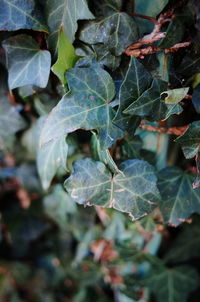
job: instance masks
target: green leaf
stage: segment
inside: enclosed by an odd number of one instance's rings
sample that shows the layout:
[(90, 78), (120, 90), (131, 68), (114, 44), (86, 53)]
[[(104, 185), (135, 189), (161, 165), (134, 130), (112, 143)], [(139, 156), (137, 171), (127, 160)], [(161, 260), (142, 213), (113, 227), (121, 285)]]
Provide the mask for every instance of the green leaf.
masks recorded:
[(17, 110), (17, 108), (11, 105), (9, 100), (7, 96), (3, 95), (1, 95), (0, 100), (0, 150), (6, 148), (6, 143), (10, 136), (14, 135), (16, 132), (24, 128), (25, 128), (26, 124), (25, 122)]
[(114, 122), (120, 127), (124, 128), (124, 126), (128, 121), (129, 117), (123, 114), (123, 112), (129, 105), (137, 100), (147, 88), (151, 85), (152, 79), (151, 75), (137, 59), (133, 57), (132, 56), (129, 63), (129, 67), (122, 84), (120, 88), (120, 95), (119, 93), (120, 103), (119, 108), (116, 115), (114, 119)]
[(192, 213), (200, 213), (200, 189), (193, 189), (192, 184), (196, 176), (185, 173), (179, 169), (175, 167), (167, 167), (159, 172), (158, 177), (159, 181), (158, 182), (158, 187), (160, 191), (162, 199), (160, 206), (161, 211), (163, 215), (165, 221), (174, 226), (176, 226), (183, 222), (190, 217)]
[(109, 74), (97, 65), (94, 65), (88, 68), (77, 67), (67, 72), (67, 80), (71, 92), (64, 96), (55, 108), (51, 112), (46, 122), (42, 131), (41, 140), (42, 144), (46, 143), (65, 134), (69, 133), (81, 128), (88, 130), (97, 129), (99, 133), (99, 137), (101, 148), (108, 148), (119, 138), (123, 136), (123, 131), (112, 123), (115, 113), (114, 109), (108, 104), (115, 97), (115, 87), (112, 79)]
[(191, 292), (199, 285), (199, 278), (198, 274), (195, 269), (189, 266), (179, 266), (175, 268), (167, 268), (164, 266), (160, 266), (151, 270), (150, 275), (146, 280), (146, 284), (149, 288), (155, 294), (157, 298), (156, 302), (186, 302), (189, 294)]
[(140, 14), (153, 17), (155, 18), (164, 8), (167, 5), (168, 1), (169, 0), (154, 0), (154, 2), (145, 0), (135, 0), (135, 12), (138, 14)]
[(74, 171), (71, 175), (65, 182), (65, 188), (70, 193), (71, 197), (79, 203), (83, 204), (87, 203), (100, 206), (111, 207), (119, 211), (127, 213), (134, 220), (146, 215), (154, 209), (160, 197), (156, 184), (157, 179), (154, 173), (153, 167), (146, 162), (141, 160), (129, 160), (122, 163), (119, 168), (123, 173), (112, 176), (111, 174), (104, 164), (88, 158), (89, 159), (83, 159), (75, 162), (74, 167)]
[(138, 115), (142, 117), (145, 117), (152, 121), (158, 121), (166, 118), (170, 115), (175, 113), (180, 114), (178, 113), (182, 112), (182, 108), (177, 104), (173, 105), (166, 105), (165, 103), (161, 102), (160, 94), (167, 89), (167, 82), (164, 81), (159, 79), (154, 79), (152, 83), (152, 86), (147, 90), (134, 102), (126, 109), (125, 108), (124, 113), (131, 115)]
[(45, 50), (40, 50), (37, 44), (33, 38), (27, 35), (18, 35), (8, 39), (3, 42), (3, 46), (6, 52), (8, 70), (9, 74), (8, 78), (9, 88), (12, 89), (19, 87), (25, 86), (30, 84), (38, 86), (42, 88), (46, 87), (48, 80), (50, 71), (51, 57), (49, 51)]
[(73, 46), (69, 41), (65, 34), (64, 33), (63, 29), (61, 28), (59, 32), (58, 41), (58, 58), (56, 62), (52, 67), (52, 71), (56, 74), (62, 83), (63, 84), (65, 85), (66, 83), (65, 73), (66, 71), (74, 66), (78, 58), (75, 53), (75, 50)]
[(97, 44), (101, 43), (106, 45), (110, 52), (116, 56), (121, 55), (126, 48), (130, 45), (137, 40), (138, 36), (137, 30), (137, 26), (134, 20), (129, 16), (125, 13), (117, 12), (104, 18), (100, 18), (99, 20), (92, 21), (88, 21), (84, 26), (80, 33), (79, 39), (84, 42), (88, 44)]
[(189, 90), (189, 87), (184, 87), (186, 88), (179, 88), (171, 90), (168, 90), (161, 93), (161, 101), (162, 99), (165, 103), (166, 104), (176, 104), (180, 102), (187, 94)]
[(100, 161), (104, 163), (113, 173), (120, 172), (110, 153), (108, 149), (102, 150), (100, 147), (100, 143), (98, 138), (96, 134), (93, 134), (91, 140), (90, 146), (91, 150), (92, 158), (98, 161)]
[(61, 136), (61, 137), (55, 140), (51, 141), (43, 146), (38, 148), (37, 153), (37, 167), (38, 171), (42, 184), (42, 185), (45, 190), (48, 189), (53, 178), (59, 168), (64, 168), (62, 169), (66, 170), (66, 165), (68, 150), (68, 145), (67, 145), (65, 136)]
[(184, 154), (186, 158), (191, 158), (195, 156), (198, 151), (200, 143), (200, 121), (196, 121), (192, 123), (191, 123), (188, 128), (182, 135), (178, 137), (175, 141), (180, 144)]
[(61, 185), (55, 185), (53, 188), (53, 192), (45, 197), (43, 203), (44, 201), (44, 210), (47, 215), (60, 226), (61, 229), (65, 230), (67, 225), (67, 213), (68, 213), (72, 214), (76, 212), (76, 205), (72, 199), (66, 191), (64, 191)]
[(43, 31), (48, 32), (48, 29), (44, 22), (42, 15), (39, 8), (34, 0), (3, 0), (1, 1), (0, 12), (0, 30), (3, 31), (15, 31), (21, 29), (30, 29), (38, 31)]
[(94, 18), (93, 14), (89, 11), (86, 0), (47, 0), (46, 3), (45, 9), (47, 17), (47, 21), (51, 32), (49, 38), (50, 47), (56, 52), (59, 35), (59, 30), (62, 28), (65, 35), (71, 43), (74, 41), (76, 32), (78, 27), (77, 22), (79, 20), (93, 19)]

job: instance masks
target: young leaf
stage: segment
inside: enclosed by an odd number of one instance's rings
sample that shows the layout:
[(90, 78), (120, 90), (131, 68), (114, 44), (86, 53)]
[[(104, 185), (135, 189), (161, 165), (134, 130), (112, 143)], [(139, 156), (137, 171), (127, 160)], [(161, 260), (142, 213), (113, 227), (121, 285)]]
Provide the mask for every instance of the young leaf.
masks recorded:
[(188, 294), (192, 291), (198, 286), (199, 282), (199, 278), (198, 274), (194, 268), (187, 266), (179, 266), (175, 268), (166, 268), (165, 266), (161, 266), (155, 268), (151, 270), (150, 275), (146, 280), (146, 284), (150, 289), (155, 294), (157, 298), (156, 302), (186, 302), (187, 300)]
[(116, 56), (121, 55), (124, 50), (135, 41), (136, 41), (138, 37), (137, 26), (134, 20), (129, 16), (125, 13), (117, 12), (104, 18), (100, 18), (99, 20), (92, 21), (88, 21), (83, 28), (80, 33), (80, 40), (88, 44), (105, 44), (111, 52)]
[(95, 65), (88, 68), (81, 68), (77, 67), (67, 72), (67, 77), (68, 83), (71, 93), (65, 95), (49, 115), (42, 131), (41, 140), (42, 144), (66, 134), (81, 128), (88, 130), (97, 129), (99, 133), (99, 137), (101, 148), (109, 148), (118, 138), (123, 136), (123, 131), (112, 123), (115, 113), (114, 109), (109, 106), (109, 103), (113, 98), (115, 94), (115, 87), (112, 79), (109, 74), (97, 65)]
[(179, 114), (182, 110), (182, 109), (178, 104), (172, 105), (168, 105), (168, 107), (165, 103), (161, 102), (160, 94), (167, 89), (167, 82), (164, 81), (159, 79), (154, 79), (152, 83), (152, 86), (147, 90), (134, 102), (126, 109), (123, 112), (130, 115), (138, 115), (142, 117), (147, 117), (149, 120), (154, 121), (158, 121), (166, 118), (170, 115), (175, 113)]
[(54, 52), (57, 50), (58, 37), (59, 31), (62, 28), (65, 35), (71, 43), (74, 41), (76, 31), (78, 27), (77, 22), (79, 20), (93, 19), (94, 18), (93, 14), (89, 11), (86, 0), (47, 0), (46, 3), (45, 9), (47, 17), (47, 21), (51, 32), (49, 38), (50, 47), (52, 48)]
[(8, 70), (9, 74), (8, 78), (9, 88), (12, 89), (19, 87), (25, 86), (30, 84), (38, 86), (42, 88), (46, 87), (48, 80), (50, 71), (51, 57), (49, 51), (45, 50), (40, 50), (39, 47), (35, 41), (31, 36), (25, 35), (24, 34), (11, 37), (3, 42), (3, 46), (6, 52)]
[(58, 56), (57, 60), (51, 69), (58, 77), (64, 86), (66, 83), (65, 72), (74, 66), (78, 58), (75, 53), (75, 50), (73, 46), (66, 36), (62, 28), (61, 28), (59, 32), (58, 41)]
[(198, 151), (200, 143), (200, 121), (196, 121), (192, 123), (191, 123), (187, 130), (180, 136), (175, 140), (175, 141), (181, 145), (183, 152), (186, 158), (191, 158), (195, 156)]
[(186, 88), (179, 88), (171, 90), (168, 90), (161, 93), (161, 101), (162, 99), (165, 103), (166, 104), (178, 104), (187, 94), (189, 90), (189, 87), (184, 87)]
[(193, 189), (192, 184), (195, 178), (195, 176), (185, 173), (179, 169), (175, 167), (169, 167), (160, 171), (158, 175), (158, 187), (160, 191), (162, 199), (160, 206), (163, 216), (165, 221), (172, 225), (177, 226), (184, 221), (190, 217), (192, 213), (200, 213), (200, 189)]
[(151, 85), (152, 79), (151, 75), (137, 59), (133, 57), (131, 57), (131, 59), (129, 63), (129, 67), (124, 79), (124, 80), (120, 88), (119, 99), (120, 97), (120, 104), (116, 115), (114, 119), (114, 123), (123, 129), (126, 128), (126, 124), (130, 118), (122, 112), (132, 103), (136, 101), (147, 88)]
[(104, 164), (88, 158), (89, 159), (83, 159), (75, 162), (74, 167), (74, 171), (71, 175), (65, 182), (65, 188), (70, 193), (71, 197), (79, 203), (84, 204), (88, 203), (95, 205), (110, 207), (122, 212), (128, 213), (131, 217), (134, 220), (146, 215), (154, 209), (160, 197), (156, 184), (157, 179), (154, 173), (153, 167), (146, 162), (141, 160), (130, 160), (123, 162), (119, 168), (124, 173), (118, 174), (113, 177)]
[(0, 10), (0, 30), (3, 31), (15, 31), (21, 29), (30, 29), (38, 31), (43, 31), (48, 32), (48, 29), (44, 22), (42, 15), (39, 8), (37, 6), (36, 2), (33, 0), (22, 0), (24, 1), (18, 0), (3, 0), (1, 1)]
[(38, 148), (37, 153), (37, 165), (38, 171), (42, 184), (44, 190), (48, 189), (53, 178), (56, 173), (61, 166), (65, 171), (66, 167), (66, 163), (68, 151), (68, 146), (66, 142), (66, 138), (62, 136), (60, 138), (50, 142), (41, 147)]

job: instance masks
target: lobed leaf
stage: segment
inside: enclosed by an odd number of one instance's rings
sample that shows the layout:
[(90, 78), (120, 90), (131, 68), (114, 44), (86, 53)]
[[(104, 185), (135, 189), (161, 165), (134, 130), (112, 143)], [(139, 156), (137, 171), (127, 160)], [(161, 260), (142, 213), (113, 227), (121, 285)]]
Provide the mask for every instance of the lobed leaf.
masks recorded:
[(152, 79), (151, 75), (144, 67), (135, 57), (131, 57), (129, 64), (128, 70), (123, 81), (122, 85), (121, 85), (119, 94), (120, 104), (116, 115), (114, 119), (114, 121), (117, 125), (123, 129), (127, 127), (127, 123), (129, 119), (123, 112), (129, 105), (137, 100), (147, 88), (151, 85)]
[(8, 72), (8, 78), (9, 88), (12, 89), (28, 85), (34, 85), (38, 86), (42, 88), (46, 87), (49, 77), (51, 60), (51, 56), (48, 50), (40, 50), (39, 46), (31, 36), (25, 35), (23, 34), (12, 37), (8, 39), (3, 42), (3, 46), (6, 52)]
[(128, 213), (131, 217), (134, 220), (146, 215), (154, 209), (160, 197), (156, 184), (157, 179), (151, 165), (144, 161), (140, 160), (130, 160), (123, 162), (119, 168), (123, 172), (112, 177), (112, 175), (103, 163), (89, 159), (83, 159), (75, 162), (74, 166), (74, 170), (70, 177), (65, 182), (65, 187), (73, 199), (82, 204), (88, 204), (111, 207), (121, 212)]
[(167, 105), (161, 101), (161, 96), (160, 98), (161, 93), (165, 91), (167, 88), (167, 82), (164, 81), (159, 79), (154, 79), (150, 88), (143, 92), (143, 94), (134, 102), (126, 109), (123, 112), (130, 115), (137, 115), (143, 117), (145, 117), (152, 121), (159, 121), (159, 120), (168, 118), (171, 114), (178, 114), (182, 112), (182, 108), (177, 104), (173, 105)]
[(129, 16), (125, 13), (115, 12), (115, 13), (105, 17), (98, 19), (100, 20), (89, 21), (85, 24), (81, 31), (79, 36), (80, 40), (88, 44), (104, 44), (109, 48), (110, 52), (117, 56), (121, 55), (124, 50), (135, 41), (136, 41), (138, 37), (137, 26), (134, 20)]
[(192, 184), (195, 178), (195, 176), (185, 173), (179, 169), (175, 167), (167, 167), (159, 172), (158, 177), (158, 187), (160, 191), (162, 199), (160, 204), (160, 208), (164, 218), (164, 221), (172, 225), (177, 226), (183, 222), (187, 219), (194, 213), (200, 213), (200, 189), (193, 189)]
[(112, 123), (112, 119), (114, 118), (115, 112), (113, 108), (109, 106), (109, 103), (113, 98), (115, 94), (115, 89), (113, 81), (109, 74), (98, 66), (95, 65), (87, 68), (81, 67), (77, 67), (67, 72), (67, 76), (68, 84), (71, 92), (65, 95), (58, 104), (52, 111), (47, 119), (41, 134), (41, 143), (44, 144), (61, 136), (81, 128), (88, 130), (97, 129), (99, 133), (100, 144), (102, 148), (109, 148), (118, 138), (123, 136), (123, 131)]

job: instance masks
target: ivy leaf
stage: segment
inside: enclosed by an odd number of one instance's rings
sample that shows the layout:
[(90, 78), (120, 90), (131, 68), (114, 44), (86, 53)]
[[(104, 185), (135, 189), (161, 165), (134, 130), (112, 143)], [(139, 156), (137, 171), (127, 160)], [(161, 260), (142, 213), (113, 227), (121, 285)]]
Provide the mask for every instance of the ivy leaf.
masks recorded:
[(189, 266), (184, 265), (173, 268), (168, 268), (164, 266), (160, 266), (155, 268), (151, 270), (150, 275), (146, 280), (146, 284), (151, 291), (155, 293), (158, 302), (186, 302), (189, 294), (192, 291), (199, 285), (199, 278), (198, 274), (195, 269)]
[(48, 80), (50, 71), (51, 57), (49, 51), (44, 50), (40, 50), (37, 44), (33, 38), (27, 35), (18, 35), (8, 39), (3, 42), (3, 46), (6, 52), (8, 70), (9, 74), (8, 78), (9, 88), (12, 89), (19, 87), (25, 86), (30, 84), (38, 86), (42, 88), (46, 87)]
[(180, 102), (187, 94), (189, 90), (189, 87), (185, 87), (183, 88), (179, 88), (171, 90), (168, 90), (161, 93), (161, 101), (162, 99), (165, 103), (166, 104), (176, 104)]
[(172, 225), (177, 226), (191, 216), (192, 213), (200, 213), (200, 189), (193, 189), (192, 184), (196, 176), (185, 173), (179, 169), (174, 167), (167, 167), (159, 172), (158, 177), (159, 181), (158, 182), (158, 187), (160, 191), (162, 199), (160, 206), (164, 219), (164, 220)]
[(120, 56), (127, 47), (137, 40), (138, 36), (137, 30), (137, 26), (134, 20), (129, 16), (125, 13), (117, 12), (104, 18), (100, 18), (99, 20), (92, 21), (88, 21), (83, 28), (80, 33), (79, 39), (84, 42), (88, 44), (97, 44), (101, 43), (106, 45), (110, 51), (112, 53), (117, 56)]
[(73, 172), (69, 178), (65, 182), (65, 188), (70, 193), (71, 197), (79, 203), (84, 204), (88, 203), (101, 206), (110, 207), (122, 212), (128, 213), (131, 217), (134, 220), (146, 215), (154, 209), (159, 199), (159, 192), (156, 185), (157, 178), (151, 165), (144, 161), (140, 160), (130, 160), (123, 162), (119, 168), (123, 173), (113, 176), (102, 162), (98, 162), (88, 158), (89, 159), (83, 159), (75, 162)]
[(78, 27), (77, 22), (79, 20), (90, 19), (94, 18), (93, 14), (89, 11), (86, 0), (47, 0), (45, 9), (47, 17), (47, 21), (51, 32), (49, 38), (50, 47), (56, 52), (57, 47), (59, 31), (62, 28), (65, 35), (71, 43), (74, 41), (76, 32)]
[(115, 95), (115, 88), (113, 80), (108, 73), (95, 64), (95, 65), (88, 68), (77, 67), (67, 72), (67, 80), (71, 93), (65, 95), (55, 108), (51, 112), (44, 126), (41, 137), (41, 142), (42, 144), (66, 134), (81, 128), (88, 130), (97, 129), (99, 133), (99, 137), (101, 148), (109, 148), (118, 138), (123, 136), (123, 131), (112, 123), (115, 113), (114, 109), (109, 106), (109, 103)]
[(43, 189), (46, 190), (48, 189), (53, 178), (59, 168), (64, 168), (62, 169), (66, 170), (66, 163), (68, 152), (68, 146), (66, 142), (66, 138), (62, 136), (58, 139), (51, 141), (43, 146), (38, 148), (37, 153), (37, 167), (38, 171), (42, 184)]
[(154, 121), (158, 121), (162, 119), (166, 118), (170, 115), (175, 113), (179, 113), (183, 110), (182, 109), (179, 105), (175, 104), (176, 105), (168, 105), (168, 107), (165, 103), (161, 102), (160, 94), (167, 89), (167, 82), (164, 81), (159, 79), (154, 79), (150, 88), (144, 92), (141, 96), (126, 109), (123, 112), (130, 115), (137, 115), (143, 117), (147, 117), (149, 120)]
[(129, 63), (129, 67), (122, 84), (120, 88), (119, 96), (120, 100), (120, 104), (116, 115), (114, 119), (114, 123), (123, 129), (126, 128), (126, 123), (127, 123), (129, 119), (123, 112), (130, 104), (136, 101), (147, 88), (151, 85), (152, 79), (151, 75), (137, 59), (133, 57), (131, 57), (131, 59)]
[(38, 31), (43, 31), (48, 32), (48, 29), (44, 22), (42, 15), (39, 8), (37, 6), (36, 2), (33, 0), (23, 0), (25, 1), (17, 0), (3, 0), (1, 1), (0, 12), (0, 30), (3, 31), (15, 31), (21, 29), (30, 29)]
[(73, 46), (69, 41), (65, 34), (64, 33), (62, 27), (59, 32), (58, 41), (58, 58), (54, 65), (52, 66), (52, 70), (58, 77), (64, 86), (66, 84), (66, 80), (65, 75), (64, 77), (66, 71), (74, 66), (78, 58), (75, 53), (75, 50)]
[(7, 142), (9, 136), (11, 136), (21, 129), (25, 128), (26, 124), (25, 122), (17, 110), (17, 108), (11, 105), (8, 98), (7, 97), (2, 95), (0, 99), (0, 149), (4, 149), (6, 146), (6, 140)]
[(181, 145), (183, 152), (186, 158), (191, 158), (195, 156), (198, 151), (200, 143), (200, 121), (196, 121), (192, 123), (191, 123), (188, 128), (182, 135), (178, 137), (175, 141)]

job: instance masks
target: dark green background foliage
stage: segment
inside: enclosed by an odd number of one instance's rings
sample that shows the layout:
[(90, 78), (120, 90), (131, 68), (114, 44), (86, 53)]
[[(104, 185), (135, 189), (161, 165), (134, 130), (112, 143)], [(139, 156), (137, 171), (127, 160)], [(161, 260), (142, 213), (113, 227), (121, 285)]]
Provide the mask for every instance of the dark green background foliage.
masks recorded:
[[(200, 302), (200, 161), (199, 157), (200, 129), (200, 0), (23, 0), (0, 0), (0, 302), (109, 302)], [(135, 48), (140, 52), (148, 50), (150, 45), (160, 48), (148, 55), (130, 56), (126, 49), (131, 45), (140, 42), (143, 36), (151, 41)], [(163, 13), (166, 19), (160, 29), (161, 38), (152, 41), (152, 31)]]

